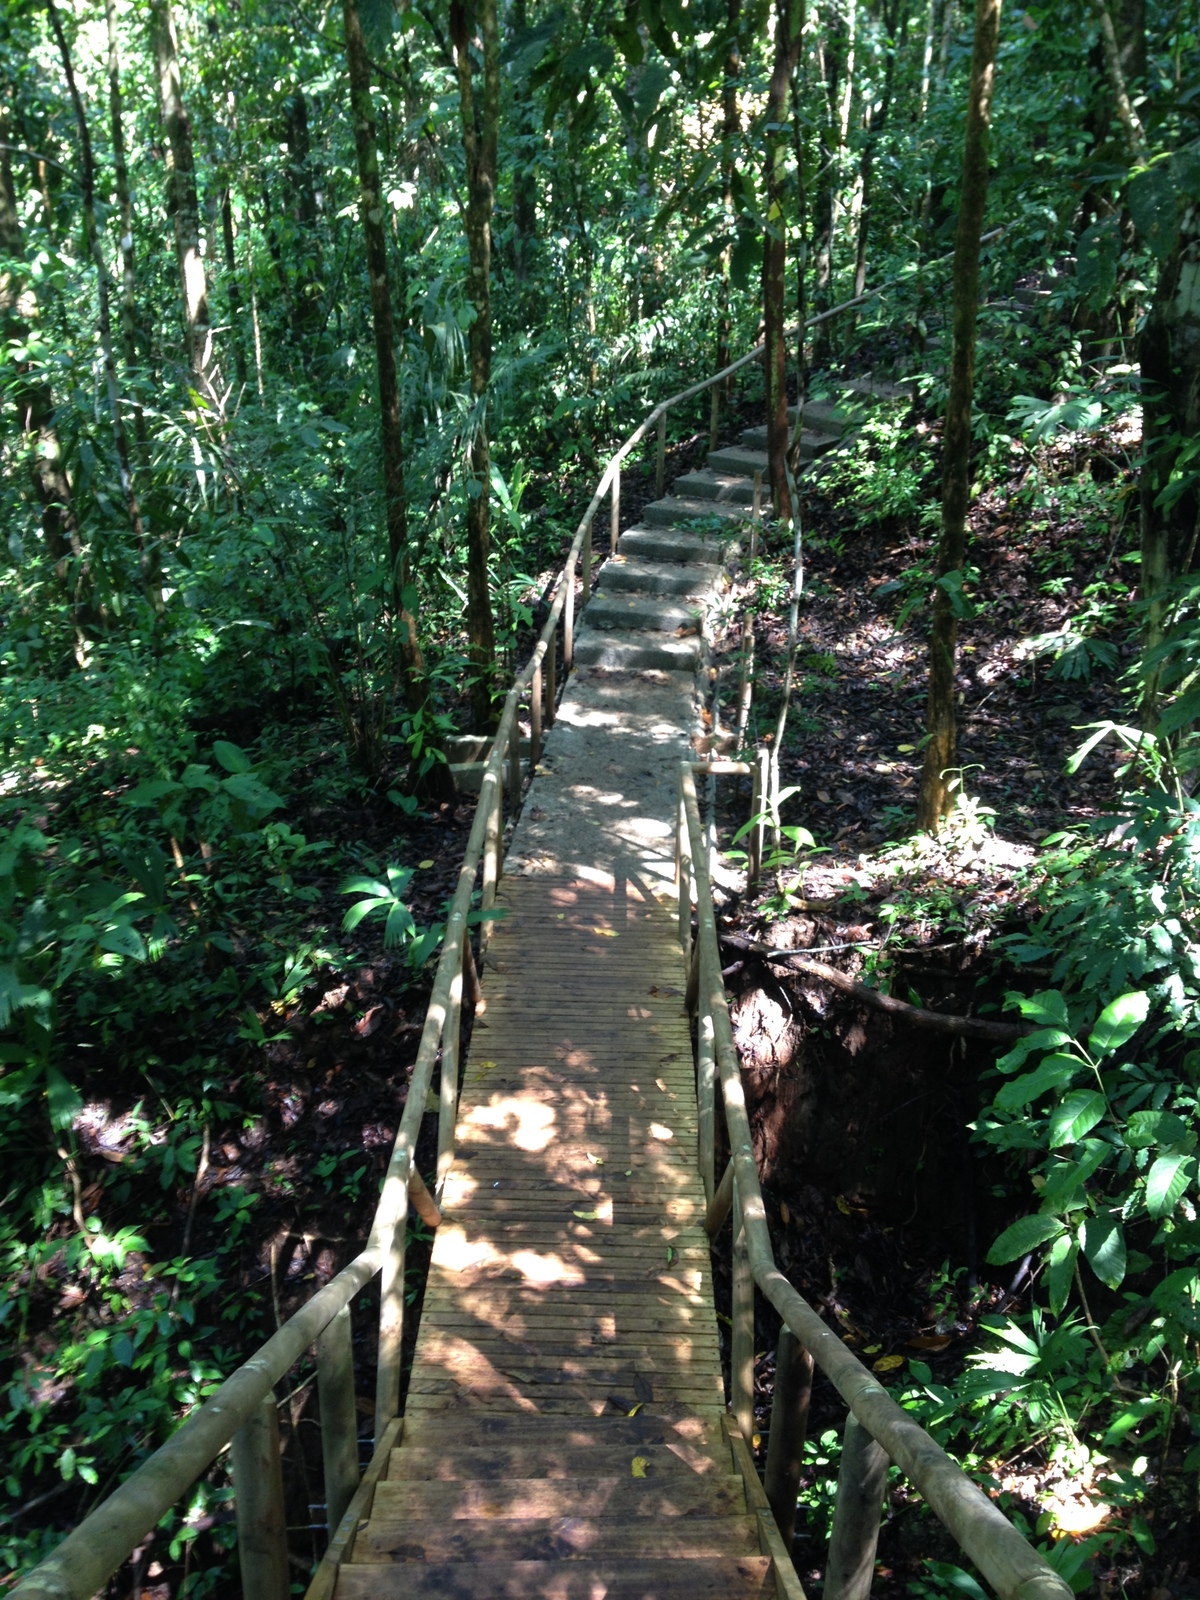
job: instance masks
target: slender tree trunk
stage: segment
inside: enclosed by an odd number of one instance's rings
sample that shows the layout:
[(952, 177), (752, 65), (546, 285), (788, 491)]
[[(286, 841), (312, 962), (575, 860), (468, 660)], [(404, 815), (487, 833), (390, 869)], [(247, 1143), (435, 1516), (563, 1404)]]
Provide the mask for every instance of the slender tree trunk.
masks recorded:
[[(513, 123), (518, 149), (512, 176), (512, 197), (514, 238), (513, 255), (514, 278), (520, 286), (529, 280), (532, 268), (537, 225), (537, 183), (533, 164), (530, 158), (535, 137), (532, 102), (527, 82), (514, 85)], [(514, 0), (511, 10), (512, 32), (518, 37), (527, 27), (526, 0)]]
[(793, 510), (787, 479), (788, 421), (787, 416), (785, 312), (786, 302), (787, 231), (785, 212), (788, 91), (798, 58), (804, 19), (804, 0), (776, 0), (774, 61), (764, 116), (766, 220), (762, 278), (768, 443), (768, 469), (773, 502), (779, 515), (790, 519)]
[(116, 0), (105, 0), (107, 32), (110, 129), (119, 224), (122, 273), (121, 284), (120, 325), (123, 360), (129, 371), (137, 366), (136, 262), (133, 231), (133, 208), (128, 169), (120, 77), (120, 61), (116, 6)]
[(243, 323), (241, 289), (238, 281), (230, 184), (226, 182), (222, 187), (221, 200), (221, 215), (226, 291), (233, 328), (233, 350), (235, 374), (239, 395), (245, 388), (248, 378)]
[(861, 196), (853, 293), (856, 298), (865, 292), (868, 243), (873, 193), (874, 162), (878, 145), (886, 127), (892, 98), (897, 50), (896, 36), (899, 20), (899, 5), (883, 10), (883, 22), (887, 35), (887, 61), (880, 104), (872, 117), (860, 164)]
[(383, 209), (376, 130), (371, 98), (370, 66), (355, 0), (343, 0), (344, 33), (360, 191), (360, 208), (371, 297), (380, 406), (380, 428), (392, 605), (398, 624), (404, 699), (412, 711), (424, 703), (424, 670), (412, 608), (409, 602), (408, 546), (402, 421)]
[(288, 172), (292, 195), (292, 211), (298, 234), (298, 261), (292, 311), (293, 335), (303, 357), (311, 357), (311, 343), (320, 326), (319, 293), (322, 255), (318, 230), (318, 209), (313, 179), (307, 102), (302, 91), (297, 88), (288, 99), (285, 109), (285, 127), (288, 150)]
[[(487, 423), (487, 392), (491, 375), (492, 347), (492, 316), (490, 286), (491, 228), (496, 174), (499, 112), (499, 38), (495, 0), (451, 0), (450, 23), (457, 68), (467, 184), (466, 222), (469, 260), (469, 295), (476, 313), (469, 331), (470, 391), (474, 403), (467, 446), (468, 638), (474, 679), (471, 692), (473, 722), (480, 730), (491, 721), (495, 649), (489, 580), (490, 515), (490, 454)], [(482, 93), (478, 95), (470, 51), (473, 45), (482, 58)]]
[[(727, 0), (726, 22), (728, 38), (722, 85), (721, 162), (724, 225), (726, 232), (726, 242), (720, 258), (718, 292), (716, 370), (721, 371), (731, 361), (730, 346), (732, 328), (730, 280), (734, 234), (736, 225), (733, 195), (733, 179), (736, 150), (742, 132), (737, 90), (741, 69), (739, 30), (741, 0)], [(714, 450), (719, 442), (722, 387), (718, 385), (711, 390), (710, 443)], [(728, 381), (725, 387), (728, 398)]]
[[(1184, 490), (1166, 504), (1162, 498), (1190, 443), (1200, 436), (1200, 194), (1188, 197), (1173, 248), (1162, 266), (1151, 307), (1140, 337), (1140, 359), (1144, 413), (1143, 434), (1144, 463), (1140, 475), (1141, 546), (1140, 595), (1148, 603), (1144, 639), (1145, 655), (1150, 656), (1163, 641), (1175, 581), (1194, 569), (1200, 524), (1200, 488), (1184, 466)], [(1151, 661), (1143, 670), (1143, 725), (1152, 731), (1158, 720), (1160, 667)]]
[(191, 124), (183, 101), (176, 29), (171, 0), (151, 0), (151, 19), (160, 115), (167, 142), (167, 210), (172, 219), (184, 310), (187, 357), (199, 391), (215, 407), (218, 403), (218, 376), (213, 358), (207, 279), (200, 244), (200, 225)]
[(97, 272), (98, 318), (104, 373), (120, 481), (138, 557), (140, 578), (147, 598), (157, 611), (163, 609), (161, 574), (157, 556), (149, 547), (134, 481), (130, 453), (122, 415), (111, 326), (109, 274), (95, 215), (95, 165), (89, 126), (74, 75), (72, 59), (55, 0), (46, 0), (48, 16), (58, 47), (77, 126), (80, 155), (79, 167), (86, 252), (91, 256)]
[[(818, 37), (819, 61), (823, 90), (817, 173), (814, 188), (814, 277), (813, 310), (817, 315), (831, 308), (837, 176), (840, 151), (838, 136), (839, 29), (835, 14), (827, 1), (825, 35)], [(818, 323), (813, 334), (813, 366), (819, 370), (828, 364), (831, 351), (830, 322)]]
[[(804, 52), (802, 48), (791, 83), (793, 140), (797, 177), (796, 265), (797, 277), (797, 369), (798, 399), (802, 410), (808, 384), (807, 342), (808, 294), (807, 274), (808, 266), (808, 192), (806, 158), (807, 153), (802, 108), (805, 102), (804, 85), (801, 80), (806, 77)], [(799, 428), (793, 436), (797, 446), (799, 441)]]
[[(16, 362), (17, 381), (13, 391), (19, 430), (26, 448), (33, 491), (41, 509), (42, 532), (47, 554), (63, 584), (71, 584), (71, 562), (82, 555), (71, 499), (71, 488), (56, 427), (55, 406), (49, 384), (28, 362)], [(40, 318), (36, 295), (28, 276), (10, 266), (0, 272), (0, 334), (6, 342), (25, 344)], [(12, 176), (8, 108), (0, 101), (0, 253), (12, 263), (25, 263), (25, 246)]]
[(1131, 163), (1144, 162), (1148, 156), (1144, 130), (1129, 96), (1120, 50), (1112, 18), (1105, 0), (1091, 0), (1092, 10), (1098, 24), (1106, 71), (1117, 115), (1122, 129), (1126, 155)]
[(949, 391), (943, 436), (942, 524), (933, 594), (926, 744), (917, 819), (919, 829), (934, 833), (953, 802), (948, 780), (957, 763), (955, 692), (957, 628), (955, 581), (964, 569), (969, 494), (975, 349), (980, 270), (979, 257), (988, 181), (988, 144), (1001, 0), (977, 0), (953, 277), (953, 341)]

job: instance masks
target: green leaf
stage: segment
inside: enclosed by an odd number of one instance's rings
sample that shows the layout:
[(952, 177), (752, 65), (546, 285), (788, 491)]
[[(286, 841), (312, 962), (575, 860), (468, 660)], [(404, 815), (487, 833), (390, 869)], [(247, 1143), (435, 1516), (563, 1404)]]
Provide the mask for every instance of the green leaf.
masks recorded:
[(253, 771), (253, 764), (241, 749), (230, 742), (218, 740), (214, 743), (213, 754), (218, 763), (228, 772), (245, 774)]
[(1126, 198), (1129, 211), (1139, 235), (1160, 262), (1164, 261), (1172, 248), (1178, 226), (1178, 197), (1167, 166), (1161, 163), (1138, 174), (1127, 186)]
[(1163, 1111), (1137, 1111), (1130, 1116), (1125, 1131), (1125, 1142), (1132, 1148), (1144, 1148), (1156, 1145), (1173, 1146), (1182, 1144), (1187, 1137), (1188, 1129), (1184, 1121), (1175, 1114)]
[(1042, 1213), (1023, 1218), (1006, 1229), (993, 1244), (986, 1260), (993, 1264), (1004, 1264), (1021, 1257), (1065, 1231), (1063, 1222), (1059, 1218)]
[(1000, 1109), (1015, 1110), (1030, 1104), (1048, 1089), (1066, 1087), (1086, 1066), (1077, 1057), (1059, 1053), (1044, 1058), (1034, 1071), (1004, 1084), (996, 1094), (994, 1103)]
[(974, 1578), (960, 1567), (946, 1562), (929, 1560), (925, 1563), (934, 1577), (950, 1587), (970, 1597), (970, 1600), (987, 1600), (985, 1592)]
[(1113, 1054), (1135, 1034), (1144, 1022), (1149, 1011), (1150, 999), (1149, 994), (1135, 991), (1118, 997), (1105, 1008), (1093, 1027), (1089, 1039), (1089, 1049), (1098, 1061)]
[(1052, 1245), (1049, 1256), (1048, 1281), (1050, 1308), (1053, 1314), (1061, 1315), (1069, 1296), (1074, 1267), (1078, 1252), (1078, 1245), (1069, 1233), (1064, 1232)]
[(1125, 1239), (1118, 1219), (1111, 1215), (1087, 1216), (1082, 1227), (1082, 1247), (1084, 1255), (1098, 1279), (1112, 1290), (1117, 1289), (1125, 1277), (1127, 1261)]
[(1051, 1115), (1049, 1127), (1049, 1144), (1051, 1149), (1078, 1142), (1107, 1112), (1107, 1104), (1104, 1095), (1095, 1090), (1080, 1090), (1068, 1095)]
[(1194, 1163), (1190, 1156), (1179, 1154), (1167, 1154), (1159, 1157), (1150, 1168), (1146, 1181), (1145, 1199), (1148, 1212), (1153, 1218), (1161, 1218), (1171, 1213), (1186, 1190), (1191, 1177)]
[(385, 947), (392, 948), (401, 944), (415, 932), (415, 923), (407, 907), (397, 901), (392, 906), (386, 921), (384, 936)]

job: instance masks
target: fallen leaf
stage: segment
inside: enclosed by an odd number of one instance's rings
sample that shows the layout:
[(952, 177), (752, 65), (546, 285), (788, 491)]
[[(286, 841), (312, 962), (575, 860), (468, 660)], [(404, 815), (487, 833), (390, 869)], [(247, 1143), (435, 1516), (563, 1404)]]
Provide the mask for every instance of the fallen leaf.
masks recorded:
[(817, 790), (817, 796), (818, 800), (827, 804), (831, 802), (831, 796), (827, 791), (821, 790)]
[(354, 1031), (360, 1037), (365, 1038), (369, 1037), (377, 1030), (384, 1018), (385, 1008), (381, 1003), (369, 1008), (362, 1018), (354, 1026)]
[(424, 859), (418, 863), (418, 870), (425, 870), (434, 867), (435, 863), (434, 859), (430, 858), (431, 859)]
[(643, 1407), (643, 1402), (640, 1401), (636, 1403), (628, 1410), (627, 1415), (630, 1417), (637, 1415)]
[(597, 935), (612, 938), (618, 937), (617, 931), (596, 927), (592, 931)]
[(761, 1434), (755, 1431), (751, 1436), (751, 1442), (752, 1448), (757, 1449), (761, 1447)]
[(632, 1169), (630, 1169), (625, 1171), (624, 1176), (628, 1178), (632, 1176)]
[(790, 1225), (790, 1212), (786, 1203), (781, 1203), (780, 1208), (780, 1213), (781, 1219), (785, 1226)]
[(497, 1067), (497, 1062), (492, 1059), (481, 1059), (476, 1065), (476, 1069), (471, 1076), (471, 1083), (478, 1083)]
[(676, 1252), (673, 1246), (667, 1245), (667, 1265), (670, 1266), (674, 1261)]
[(881, 1358), (873, 1363), (872, 1371), (883, 1372), (893, 1371), (905, 1365), (905, 1358), (900, 1355), (888, 1355)]
[(587, 1161), (591, 1164), (596, 1165), (603, 1165), (603, 1159), (589, 1151), (585, 1152)]
[(866, 1346), (864, 1350), (864, 1354), (876, 1354), (881, 1348), (880, 1344), (876, 1343), (871, 1345)]
[(851, 1216), (851, 1207), (841, 1195), (836, 1198), (836, 1203), (838, 1210), (844, 1215)]
[(948, 1335), (929, 1335), (916, 1337), (905, 1342), (907, 1347), (917, 1349), (937, 1352), (948, 1348), (952, 1342), (952, 1337)]
[(901, 744), (897, 746), (898, 753), (905, 754), (911, 753), (915, 750), (915, 746), (911, 744)]
[(649, 1464), (649, 1459), (641, 1456), (633, 1456), (631, 1463), (631, 1474), (633, 1478), (645, 1479), (647, 1475), (647, 1468)]
[(565, 920), (566, 913), (557, 913), (556, 916), (557, 920)]
[(589, 1221), (599, 1220), (600, 1212), (594, 1209), (589, 1210), (581, 1209), (575, 1209), (572, 1214), (580, 1220)]
[(648, 991), (651, 996), (668, 997), (681, 997), (685, 992), (677, 987), (664, 985), (652, 985)]
[(667, 1087), (663, 1079), (659, 1078), (656, 1078), (655, 1083), (660, 1092), (666, 1093), (668, 1092)]

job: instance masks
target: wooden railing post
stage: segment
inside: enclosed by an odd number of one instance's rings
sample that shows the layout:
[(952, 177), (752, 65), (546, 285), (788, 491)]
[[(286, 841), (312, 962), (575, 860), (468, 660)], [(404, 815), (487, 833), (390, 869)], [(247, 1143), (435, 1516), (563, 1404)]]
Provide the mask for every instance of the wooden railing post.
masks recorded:
[(713, 384), (711, 388), (710, 422), (709, 437), (709, 448), (712, 452), (718, 448), (720, 423), (720, 384)]
[(451, 981), (446, 1017), (443, 1029), (441, 1053), (436, 1181), (439, 1193), (453, 1159), (458, 1097), (462, 1002), (464, 987), (464, 961), (471, 961), (468, 931), (464, 926), (457, 971)]
[(621, 472), (620, 464), (618, 461), (614, 467), (611, 490), (610, 553), (615, 556), (617, 554), (620, 531), (620, 516)]
[(752, 1448), (754, 1428), (754, 1284), (741, 1205), (742, 1198), (735, 1178), (733, 1188), (733, 1239), (731, 1325), (731, 1409), (748, 1447)]
[(701, 1005), (697, 1021), (697, 1094), (698, 1116), (698, 1162), (706, 1199), (706, 1206), (712, 1202), (715, 1184), (715, 1100), (716, 1070), (714, 1025), (711, 1011), (707, 1005)]
[[(500, 872), (503, 819), (502, 783), (497, 782), (493, 786), (486, 817), (482, 861), (481, 909), (486, 914), (494, 905)], [(490, 938), (492, 919), (485, 915), (480, 922), (480, 939), (481, 957)]]
[(553, 726), (556, 712), (557, 670), (557, 627), (550, 637), (545, 661), (546, 677), (545, 712), (545, 723), (547, 728)]
[(509, 736), (508, 759), (508, 781), (511, 812), (515, 815), (520, 803), (521, 793), (520, 748), (520, 728), (519, 717), (515, 710)]
[(656, 464), (655, 473), (655, 490), (657, 498), (662, 498), (664, 492), (665, 478), (666, 411), (665, 407), (658, 419), (657, 430)]
[(317, 1340), (317, 1368), (323, 1468), (328, 1529), (332, 1539), (359, 1484), (357, 1427), (350, 1309), (348, 1305), (338, 1313)]
[(681, 792), (679, 803), (676, 836), (676, 882), (678, 913), (678, 935), (685, 967), (691, 962), (691, 904), (692, 888), (691, 851), (684, 800)]
[(814, 1366), (813, 1358), (785, 1325), (781, 1328), (776, 1356), (775, 1380), (764, 1487), (785, 1546), (790, 1553), (794, 1536), (799, 1482), (803, 1461)]
[(532, 774), (540, 758), (542, 733), (543, 678), (542, 665), (538, 661), (533, 671), (531, 685), (531, 742), (530, 765)]
[(289, 1600), (290, 1590), (286, 1537), (286, 1526), (277, 1407), (273, 1394), (268, 1394), (248, 1421), (233, 1435), (231, 1451), (243, 1600)]
[(764, 815), (769, 793), (769, 754), (763, 749), (756, 752), (754, 766), (750, 812), (751, 828), (747, 838), (747, 887), (751, 888), (757, 885), (761, 876), (765, 833)]
[(400, 1190), (398, 1214), (381, 1271), (374, 1437), (377, 1446), (387, 1425), (397, 1413), (399, 1400), (401, 1351), (404, 1319), (405, 1267), (408, 1203), (407, 1182)]
[(582, 613), (589, 602), (591, 595), (592, 539), (593, 535), (592, 525), (589, 523), (582, 546), (581, 555), (581, 584), (580, 613), (582, 622)]
[(575, 573), (575, 565), (573, 559), (564, 574), (565, 594), (563, 613), (564, 640), (563, 645), (563, 666), (564, 676), (571, 671), (573, 663), (573, 645), (575, 597), (574, 593)]
[(853, 1414), (847, 1416), (824, 1589), (825, 1600), (869, 1600), (889, 1462), (885, 1451)]

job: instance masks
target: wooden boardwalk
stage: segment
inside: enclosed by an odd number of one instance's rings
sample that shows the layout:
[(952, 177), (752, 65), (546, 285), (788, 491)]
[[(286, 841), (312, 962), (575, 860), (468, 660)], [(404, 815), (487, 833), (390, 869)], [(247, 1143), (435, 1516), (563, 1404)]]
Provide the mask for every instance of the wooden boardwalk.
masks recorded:
[(544, 1596), (559, 1600), (646, 1600), (657, 1595), (738, 1596), (774, 1592), (770, 1559), (761, 1553), (761, 1500), (740, 1476), (728, 1435), (696, 1147), (694, 1070), (674, 912), (658, 900), (576, 879), (505, 878), (500, 903), (507, 912), (488, 947), (485, 1012), (477, 1022), (461, 1097), (456, 1159), (447, 1180), (400, 1441), (337, 1587), (344, 1600), (380, 1596)]

